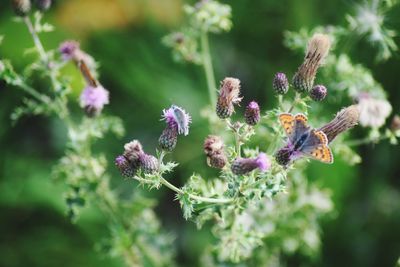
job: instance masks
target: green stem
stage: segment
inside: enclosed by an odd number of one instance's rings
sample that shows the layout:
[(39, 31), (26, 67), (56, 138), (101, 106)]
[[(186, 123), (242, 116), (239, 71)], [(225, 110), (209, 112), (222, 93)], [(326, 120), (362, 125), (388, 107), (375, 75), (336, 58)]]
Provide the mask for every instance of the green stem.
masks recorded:
[(26, 24), (29, 31), (31, 35), (34, 42), (36, 48), (39, 54), (41, 59), (44, 63), (48, 63), (48, 57), (35, 29), (34, 28), (32, 23), (29, 17), (25, 15), (24, 20), (25, 24)]
[(209, 97), (210, 103), (212, 107), (215, 107), (216, 103), (216, 85), (213, 68), (210, 52), (209, 46), (208, 35), (207, 33), (204, 29), (201, 34), (202, 57), (202, 64), (204, 69), (207, 82)]
[(296, 104), (300, 101), (301, 97), (300, 93), (295, 92), (297, 93), (295, 93), (295, 97), (294, 101), (293, 101), (291, 106), (287, 112), (287, 113), (291, 113), (293, 110)]
[[(226, 204), (231, 202), (234, 200), (232, 199), (218, 198), (214, 198), (204, 197), (188, 193), (187, 194), (191, 199), (197, 200), (202, 202), (213, 203)], [(161, 183), (170, 189), (180, 194), (185, 194), (185, 192), (167, 181), (167, 180), (162, 177), (160, 177)]]

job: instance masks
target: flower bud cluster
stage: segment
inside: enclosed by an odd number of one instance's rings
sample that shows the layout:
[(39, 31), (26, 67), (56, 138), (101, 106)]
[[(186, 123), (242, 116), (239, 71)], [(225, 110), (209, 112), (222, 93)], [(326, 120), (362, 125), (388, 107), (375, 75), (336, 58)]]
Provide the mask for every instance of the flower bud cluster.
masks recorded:
[(124, 151), (123, 155), (117, 156), (115, 160), (115, 164), (120, 171), (123, 176), (129, 178), (134, 177), (140, 168), (145, 173), (153, 173), (159, 170), (159, 163), (157, 158), (144, 152), (142, 146), (138, 140), (134, 140), (124, 145)]

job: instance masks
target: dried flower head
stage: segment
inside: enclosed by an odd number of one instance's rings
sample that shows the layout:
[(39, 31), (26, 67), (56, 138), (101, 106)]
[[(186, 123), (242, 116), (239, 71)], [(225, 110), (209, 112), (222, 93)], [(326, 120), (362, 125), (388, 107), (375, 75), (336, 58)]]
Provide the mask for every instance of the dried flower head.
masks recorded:
[(326, 136), (328, 140), (328, 143), (332, 142), (337, 135), (350, 129), (357, 125), (360, 117), (360, 113), (358, 108), (356, 104), (351, 106), (347, 107), (338, 112), (334, 119), (319, 129), (320, 130), (325, 133)]
[(216, 110), (218, 117), (222, 118), (222, 119), (230, 117), (234, 111), (234, 104), (238, 104), (243, 99), (239, 96), (240, 92), (240, 81), (239, 79), (227, 77), (221, 83), (217, 105)]
[(310, 97), (315, 101), (322, 101), (327, 95), (327, 88), (325, 86), (321, 85), (317, 85), (313, 87), (313, 88), (310, 92)]
[(309, 42), (303, 64), (299, 68), (293, 78), (293, 84), (295, 89), (299, 92), (308, 92), (312, 89), (314, 82), (315, 77), (318, 69), (327, 55), (329, 51), (331, 43), (328, 35), (322, 34), (314, 34)]
[(395, 115), (392, 120), (390, 128), (393, 132), (396, 132), (400, 130), (400, 117), (399, 115)]
[(285, 74), (279, 72), (275, 74), (273, 81), (273, 88), (277, 94), (279, 94), (283, 95), (287, 93), (289, 88), (289, 83), (287, 78)]
[(168, 127), (172, 128), (176, 128), (178, 132), (178, 134), (188, 135), (189, 133), (189, 125), (191, 122), (191, 117), (183, 108), (173, 105), (168, 109), (163, 110), (163, 118), (166, 122)]
[(231, 169), (234, 174), (238, 175), (242, 175), (250, 172), (258, 168), (261, 172), (265, 172), (266, 171), (270, 168), (271, 164), (270, 160), (265, 153), (261, 153), (255, 158), (239, 158), (234, 161), (231, 166)]
[(18, 16), (24, 17), (25, 16), (31, 11), (31, 1), (29, 0), (12, 0), (12, 6), (15, 13)]
[(250, 102), (246, 108), (244, 116), (245, 116), (245, 122), (249, 125), (255, 126), (260, 120), (260, 108), (257, 102), (253, 101), (251, 102)]
[(38, 9), (39, 10), (43, 12), (48, 10), (50, 7), (52, 3), (52, 0), (35, 0), (35, 4)]
[(205, 140), (204, 145), (204, 151), (207, 157), (207, 164), (211, 167), (219, 169), (221, 169), (226, 165), (227, 161), (228, 160), (224, 149), (225, 147), (222, 139), (218, 136), (213, 135), (209, 135)]
[(144, 152), (141, 144), (138, 140), (134, 140), (130, 142), (125, 144), (124, 147), (124, 151), (123, 155), (132, 163), (134, 162), (138, 162), (141, 155), (145, 153)]
[(138, 167), (137, 165), (131, 163), (125, 156), (121, 155), (120, 155), (116, 157), (115, 162), (116, 167), (118, 168), (122, 176), (129, 178), (133, 177), (136, 174)]
[(88, 85), (82, 92), (80, 98), (81, 107), (85, 110), (86, 114), (91, 117), (94, 116), (98, 115), (102, 110), (104, 106), (105, 105), (109, 103), (109, 93), (105, 88), (100, 85), (99, 84), (96, 88), (90, 85)]
[(376, 99), (371, 96), (367, 93), (363, 93), (358, 96), (358, 107), (360, 114), (360, 125), (364, 127), (368, 127), (377, 128), (381, 127), (389, 116), (392, 110), (392, 107), (388, 101), (383, 99)]

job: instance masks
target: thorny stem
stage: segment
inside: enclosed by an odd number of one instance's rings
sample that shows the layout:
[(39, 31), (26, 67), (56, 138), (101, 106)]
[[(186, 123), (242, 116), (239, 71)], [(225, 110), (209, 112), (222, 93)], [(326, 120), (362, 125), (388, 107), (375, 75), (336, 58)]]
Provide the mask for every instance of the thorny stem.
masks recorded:
[(216, 85), (213, 68), (210, 52), (209, 45), (208, 36), (207, 31), (203, 30), (201, 34), (202, 58), (202, 64), (204, 69), (207, 82), (209, 97), (210, 103), (212, 107), (215, 107), (216, 103), (216, 89)]
[[(179, 194), (185, 194), (185, 193), (192, 199), (208, 203), (215, 203), (224, 204), (229, 203), (233, 201), (233, 199), (218, 198), (214, 198), (204, 197), (189, 193), (184, 192), (183, 190), (173, 185), (160, 175), (159, 177), (162, 184), (173, 191), (174, 191)], [(159, 160), (159, 165), (161, 166), (163, 158), (166, 152), (162, 151), (159, 157), (158, 162)], [(140, 179), (140, 177), (133, 177), (137, 180), (146, 182), (148, 180), (144, 179)]]
[[(187, 195), (191, 198), (202, 202), (213, 203), (225, 204), (229, 203), (233, 201), (233, 199), (216, 198), (212, 198), (199, 196), (193, 194), (187, 193)], [(167, 181), (166, 179), (161, 176), (160, 177), (161, 183), (170, 189), (174, 191), (179, 194), (185, 194), (186, 192), (183, 191)]]

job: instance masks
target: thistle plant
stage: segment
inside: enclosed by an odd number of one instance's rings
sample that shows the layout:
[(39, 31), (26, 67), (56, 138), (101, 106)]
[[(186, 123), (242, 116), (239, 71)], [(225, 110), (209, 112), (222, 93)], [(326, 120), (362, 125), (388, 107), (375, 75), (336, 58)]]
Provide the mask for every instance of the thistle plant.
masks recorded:
[[(359, 64), (352, 64), (350, 57), (334, 45), (351, 34), (351, 22), (348, 29), (320, 27), (310, 31), (287, 32), (285, 42), (289, 48), (305, 52), (303, 63), (299, 61), (297, 70), (285, 70), (296, 74), (289, 78), (282, 70), (270, 74), (269, 96), (277, 96), (276, 107), (266, 111), (260, 99), (245, 102), (242, 96), (248, 88), (241, 86), (240, 77), (220, 77), (219, 91), (216, 85), (208, 38), (209, 34), (227, 32), (232, 27), (230, 6), (211, 0), (203, 0), (192, 6), (184, 6), (188, 21), (180, 30), (164, 37), (165, 44), (172, 48), (174, 59), (203, 66), (210, 103), (204, 112), (210, 124), (209, 135), (197, 146), (204, 151), (204, 160), (209, 167), (217, 170), (217, 177), (203, 177), (195, 170), (182, 187), (174, 185), (174, 171), (180, 165), (170, 159), (181, 139), (189, 135), (192, 121), (188, 106), (169, 105), (161, 112), (161, 120), (165, 127), (156, 141), (159, 149), (152, 152), (134, 136), (131, 141), (121, 145), (120, 150), (113, 163), (124, 179), (128, 179), (133, 189), (138, 184), (151, 189), (166, 188), (173, 191), (182, 209), (182, 216), (200, 228), (209, 223), (216, 240), (199, 256), (202, 266), (284, 266), (280, 259), (284, 255), (300, 254), (312, 258), (317, 255), (320, 247), (320, 219), (330, 214), (334, 209), (329, 191), (319, 187), (308, 179), (306, 172), (311, 160), (331, 164), (328, 168), (335, 168), (334, 158), (341, 158), (350, 164), (360, 163), (361, 158), (350, 147), (389, 139), (394, 145), (400, 136), (400, 119), (396, 115), (388, 128), (382, 129), (392, 111), (384, 90), (374, 78), (369, 70)], [(63, 122), (68, 132), (68, 142), (66, 152), (54, 169), (54, 177), (66, 185), (65, 197), (68, 217), (75, 222), (89, 203), (96, 204), (109, 217), (110, 237), (103, 248), (110, 254), (123, 258), (128, 266), (171, 266), (173, 253), (171, 238), (163, 232), (153, 210), (154, 202), (132, 191), (129, 197), (119, 195), (110, 185), (105, 156), (92, 152), (92, 145), (109, 130), (119, 137), (125, 133), (120, 118), (106, 115), (110, 92), (101, 85), (96, 62), (91, 56), (82, 50), (77, 41), (66, 41), (56, 50), (45, 50), (39, 37), (39, 32), (53, 30), (51, 26), (42, 22), (42, 12), (49, 8), (48, 2), (41, 1), (31, 23), (31, 1), (13, 0), (13, 6), (20, 21), (26, 24), (35, 46), (34, 50), (38, 57), (27, 69), (49, 81), (51, 86), (49, 91), (38, 90), (30, 85), (30, 79), (14, 70), (10, 62), (2, 59), (0, 63), (0, 79), (24, 91), (27, 97), (11, 117), (15, 121), (24, 114), (53, 116)], [(85, 82), (79, 101), (69, 99), (70, 84), (63, 74), (64, 64), (75, 64)], [(367, 127), (366, 138), (352, 140), (347, 136), (353, 127)], [(337, 111), (326, 118), (319, 115), (322, 105), (331, 105)], [(70, 105), (80, 106), (82, 115), (79, 120), (71, 117)], [(244, 113), (237, 108), (243, 102), (247, 103)]]

